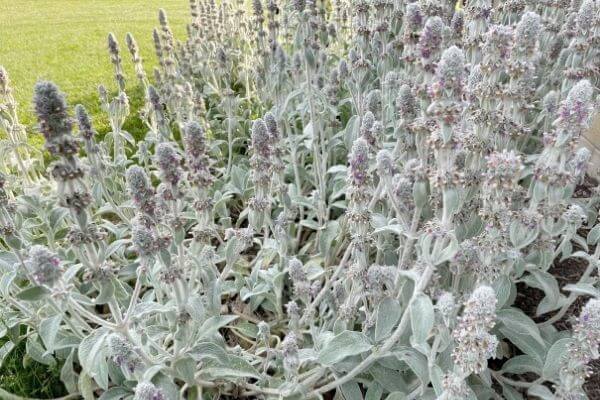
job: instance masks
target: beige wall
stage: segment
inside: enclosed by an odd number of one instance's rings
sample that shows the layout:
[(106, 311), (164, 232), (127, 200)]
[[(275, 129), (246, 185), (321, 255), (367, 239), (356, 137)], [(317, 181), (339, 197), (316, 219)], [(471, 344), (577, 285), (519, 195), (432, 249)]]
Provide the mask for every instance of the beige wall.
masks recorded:
[(600, 114), (597, 114), (592, 123), (590, 130), (584, 136), (581, 140), (582, 145), (586, 146), (592, 153), (591, 164), (588, 171), (591, 176), (600, 177)]

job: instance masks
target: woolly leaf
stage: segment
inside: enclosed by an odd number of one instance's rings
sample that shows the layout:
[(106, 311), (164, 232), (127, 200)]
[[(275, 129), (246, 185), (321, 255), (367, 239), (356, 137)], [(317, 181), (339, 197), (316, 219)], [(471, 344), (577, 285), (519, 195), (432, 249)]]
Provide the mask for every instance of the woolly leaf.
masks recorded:
[(43, 319), (40, 324), (39, 334), (47, 350), (51, 352), (54, 348), (55, 343), (57, 335), (62, 319), (62, 315), (59, 314), (54, 316)]
[(555, 400), (556, 398), (552, 392), (546, 386), (540, 385), (534, 385), (527, 390), (527, 394), (530, 396), (533, 396), (538, 398), (542, 400)]
[(558, 340), (552, 345), (548, 351), (542, 373), (541, 375), (547, 380), (551, 380), (557, 376), (562, 364), (562, 361), (567, 354), (569, 345), (574, 341), (570, 338), (564, 338)]
[(506, 361), (502, 367), (502, 371), (507, 373), (518, 374), (522, 374), (530, 372), (536, 373), (537, 375), (541, 375), (542, 368), (542, 364), (537, 358), (527, 355), (518, 355)]
[(229, 315), (227, 316), (217, 316), (211, 317), (204, 322), (199, 329), (200, 334), (201, 332), (200, 338), (208, 338), (215, 334), (218, 330), (238, 318), (239, 317)]
[(517, 220), (512, 222), (510, 226), (509, 234), (511, 242), (516, 249), (521, 249), (525, 247), (535, 240), (539, 232), (539, 228), (537, 226), (533, 229), (530, 227), (526, 226)]
[(379, 341), (387, 337), (399, 320), (401, 315), (401, 308), (398, 300), (391, 298), (386, 298), (379, 304), (376, 312), (375, 335), (375, 341)]
[(511, 308), (501, 310), (497, 312), (497, 317), (501, 324), (499, 329), (502, 334), (522, 351), (526, 354), (535, 357), (540, 361), (544, 360), (546, 344), (542, 338), (538, 328), (534, 322), (521, 311), (517, 309)]
[(36, 287), (31, 287), (23, 290), (16, 295), (17, 298), (22, 300), (29, 301), (37, 301), (41, 300), (45, 298), (49, 295), (50, 291), (44, 287), (38, 286), (34, 286)]
[(211, 357), (204, 359), (203, 363), (202, 372), (216, 378), (230, 377), (233, 378), (237, 377), (242, 378), (254, 378), (259, 379), (260, 375), (258, 371), (244, 359), (240, 357), (228, 354), (226, 357), (218, 359)]
[(85, 338), (82, 341), (79, 347), (78, 357), (84, 371), (98, 383), (98, 385), (104, 389), (108, 389), (108, 368), (106, 360), (107, 354), (107, 346), (106, 341), (109, 333), (106, 329), (102, 328), (93, 332)]
[(412, 331), (412, 341), (416, 344), (424, 344), (434, 323), (434, 309), (430, 298), (423, 294), (419, 294), (412, 303), (410, 309), (410, 316)]
[(360, 354), (371, 349), (372, 345), (370, 344), (368, 339), (363, 333), (352, 331), (343, 331), (327, 342), (323, 348), (319, 351), (318, 358), (319, 362), (325, 365), (332, 365), (342, 360), (347, 357)]

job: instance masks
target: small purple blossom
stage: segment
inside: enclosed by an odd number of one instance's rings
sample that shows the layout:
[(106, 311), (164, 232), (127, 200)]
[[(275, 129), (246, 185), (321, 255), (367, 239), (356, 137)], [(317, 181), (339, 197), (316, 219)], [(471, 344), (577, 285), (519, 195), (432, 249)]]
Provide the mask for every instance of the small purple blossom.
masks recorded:
[(443, 38), (444, 24), (441, 18), (436, 16), (427, 19), (419, 40), (418, 46), (421, 57), (428, 60), (434, 53), (440, 50)]
[(56, 254), (50, 251), (47, 247), (40, 245), (35, 245), (30, 248), (25, 264), (34, 281), (38, 285), (54, 286), (55, 284), (60, 278), (62, 274), (62, 270), (60, 266), (60, 260)]
[(181, 162), (181, 157), (170, 143), (164, 142), (157, 145), (155, 154), (156, 162), (161, 172), (161, 176), (164, 181), (174, 186), (178, 184), (181, 179), (181, 170), (180, 166)]
[(167, 398), (163, 391), (151, 383), (149, 382), (139, 382), (135, 389), (135, 394), (132, 400), (166, 400)]
[(143, 168), (134, 165), (126, 171), (126, 180), (129, 191), (129, 193), (138, 209), (150, 216), (155, 215), (156, 209), (155, 191), (151, 184), (148, 176)]
[(349, 156), (349, 162), (350, 166), (349, 171), (349, 180), (352, 185), (357, 188), (362, 188), (367, 184), (368, 180), (369, 149), (369, 145), (365, 139), (360, 137), (353, 143), (352, 150)]

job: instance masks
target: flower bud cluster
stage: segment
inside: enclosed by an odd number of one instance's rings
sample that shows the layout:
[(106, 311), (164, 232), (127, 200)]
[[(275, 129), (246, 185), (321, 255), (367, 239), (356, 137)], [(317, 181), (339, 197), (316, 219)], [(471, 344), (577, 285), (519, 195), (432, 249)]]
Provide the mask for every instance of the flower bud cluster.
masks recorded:
[(464, 78), (465, 68), (465, 61), (463, 51), (455, 46), (452, 46), (444, 51), (438, 64), (436, 72), (437, 80), (439, 85), (442, 90), (453, 90), (457, 96), (461, 92)]
[(472, 294), (466, 303), (462, 316), (459, 318), (457, 327), (453, 330), (453, 336), (456, 346), (452, 353), (455, 364), (467, 375), (480, 373), (487, 368), (487, 360), (495, 356), (498, 343), (498, 339), (488, 332), (495, 326), (495, 308), (497, 301), (494, 290), (488, 286), (479, 286)]
[(288, 379), (292, 379), (297, 375), (297, 371), (299, 367), (298, 342), (297, 335), (293, 332), (291, 332), (286, 335), (281, 345), (281, 349), (283, 358), (283, 364), (285, 373)]
[(77, 142), (72, 135), (72, 123), (67, 111), (67, 105), (63, 94), (59, 91), (57, 86), (51, 82), (42, 81), (36, 84), (35, 91), (34, 104), (39, 123), (39, 129), (43, 134), (46, 141), (46, 147), (51, 154), (55, 156), (59, 156), (72, 157), (79, 149)]
[(96, 133), (92, 126), (90, 118), (85, 107), (81, 105), (77, 105), (75, 109), (76, 115), (77, 120), (80, 133), (85, 140), (91, 140), (95, 137)]
[(494, 72), (503, 67), (503, 63), (508, 59), (511, 53), (514, 33), (512, 27), (504, 25), (492, 25), (486, 33), (485, 36), (485, 41), (483, 45), (484, 54), (481, 66), (487, 73)]
[(171, 131), (169, 127), (169, 122), (166, 115), (165, 110), (165, 106), (162, 99), (160, 94), (154, 86), (150, 85), (147, 90), (148, 100), (152, 114), (153, 119), (156, 126), (157, 131), (156, 133), (160, 141), (166, 141), (170, 140), (171, 136)]
[(583, 399), (587, 398), (582, 388), (585, 381), (591, 374), (590, 361), (600, 359), (599, 349), (600, 341), (600, 300), (591, 298), (583, 308), (573, 328), (573, 337), (568, 350), (568, 354), (562, 359), (562, 368), (560, 372), (560, 382), (556, 391), (557, 399), (565, 400), (572, 399)]
[(240, 253), (249, 247), (253, 245), (254, 231), (252, 228), (241, 228), (237, 229), (231, 228), (225, 229), (224, 241), (229, 241), (234, 240), (236, 253)]
[(275, 145), (278, 139), (272, 135), (278, 133), (274, 119), (268, 117), (269, 125), (262, 119), (258, 119), (253, 122), (251, 137), (252, 142), (251, 144), (252, 156), (250, 159), (250, 164), (252, 168), (252, 176), (255, 186), (255, 192), (249, 203), (251, 209), (257, 213), (257, 220), (268, 214), (271, 206), (271, 189), (274, 167), (274, 161)]
[(113, 333), (108, 338), (108, 343), (109, 351), (114, 362), (125, 371), (132, 373), (140, 366), (141, 360), (135, 351), (133, 345), (130, 343), (119, 334)]
[(409, 123), (418, 117), (419, 111), (419, 107), (415, 97), (410, 86), (406, 84), (404, 84), (400, 87), (396, 101), (396, 105), (398, 112), (399, 116), (405, 123)]
[(93, 127), (90, 117), (85, 107), (80, 104), (75, 107), (75, 110), (79, 131), (84, 141), (85, 149), (90, 166), (90, 175), (97, 177), (101, 177), (103, 172), (106, 168), (102, 153), (100, 146), (96, 142), (96, 137), (97, 133)]
[(444, 291), (438, 298), (435, 307), (439, 312), (446, 326), (450, 326), (454, 319), (455, 314), (457, 307), (456, 301), (454, 296), (452, 293)]
[(376, 158), (376, 163), (377, 169), (380, 179), (390, 178), (394, 175), (396, 171), (396, 166), (392, 154), (388, 150), (384, 149), (378, 152)]
[(365, 276), (361, 278), (365, 280), (364, 285), (368, 290), (370, 297), (374, 300), (380, 300), (390, 293), (394, 286), (394, 267), (382, 265), (372, 265), (369, 266)]
[(118, 85), (120, 91), (125, 91), (125, 79), (122, 67), (122, 60), (120, 55), (120, 51), (118, 43), (113, 33), (108, 34), (108, 47), (110, 58), (115, 70), (115, 79)]
[(350, 185), (350, 190), (357, 195), (362, 195), (368, 187), (370, 182), (369, 169), (369, 143), (363, 138), (361, 137), (356, 139), (352, 147), (352, 151), (349, 155), (349, 161), (348, 182)]
[(9, 98), (7, 97), (12, 96), (12, 90), (8, 73), (4, 67), (0, 65), (0, 96), (3, 100)]
[(367, 111), (362, 119), (362, 123), (360, 129), (360, 135), (369, 145), (370, 149), (376, 149), (381, 138), (382, 130), (381, 124), (376, 120), (373, 111)]
[(468, 398), (473, 395), (473, 393), (462, 377), (454, 373), (450, 373), (444, 376), (442, 383), (443, 393), (435, 400), (463, 400)]
[(28, 256), (25, 261), (25, 265), (33, 280), (37, 285), (54, 286), (58, 281), (62, 275), (62, 269), (60, 265), (60, 260), (56, 254), (50, 251), (47, 247), (40, 245), (34, 245), (29, 250)]
[(435, 73), (436, 76), (433, 84), (429, 90), (433, 99), (446, 98), (454, 100), (448, 104), (434, 103), (428, 111), (443, 115), (446, 119), (452, 121), (458, 117), (454, 114), (463, 110), (460, 101), (463, 89), (465, 70), (465, 58), (462, 50), (454, 45), (443, 52)]
[(413, 2), (406, 5), (403, 18), (402, 29), (402, 35), (401, 39), (403, 44), (402, 55), (402, 60), (407, 63), (407, 67), (412, 68), (417, 59), (419, 59), (419, 53), (418, 46), (420, 33), (423, 27), (425, 17), (419, 2)]
[[(82, 219), (92, 199), (86, 184), (83, 180), (84, 169), (77, 156), (79, 149), (79, 144), (77, 140), (72, 134), (72, 121), (67, 112), (67, 106), (64, 96), (54, 83), (41, 81), (37, 83), (35, 88), (34, 105), (39, 123), (39, 127), (46, 140), (45, 148), (53, 155), (59, 158), (52, 163), (51, 174), (57, 182), (61, 205), (72, 210)], [(84, 220), (89, 219), (85, 216)]]
[(434, 69), (432, 61), (434, 61), (439, 55), (443, 38), (443, 32), (445, 28), (444, 23), (440, 17), (436, 16), (427, 19), (424, 26), (419, 39), (418, 46), (419, 54), (421, 58), (422, 68), (427, 72), (433, 73)]
[(173, 146), (173, 145), (167, 142), (162, 142), (157, 145), (155, 155), (156, 163), (160, 171), (162, 181), (170, 186), (173, 190), (177, 190), (177, 187), (182, 177), (182, 172), (180, 166), (181, 158)]
[(188, 123), (185, 128), (183, 137), (185, 152), (185, 163), (188, 170), (188, 180), (202, 189), (206, 189), (210, 187), (214, 180), (210, 168), (210, 163), (204, 130), (199, 123), (194, 121)]
[(524, 167), (520, 156), (513, 151), (508, 151), (504, 150), (501, 152), (495, 152), (486, 157), (487, 165), (486, 173), (484, 171), (484, 183), (488, 189), (503, 190), (511, 190), (515, 188), (520, 177), (520, 175)]
[(563, 218), (568, 225), (572, 226), (575, 230), (580, 228), (587, 220), (587, 215), (584, 209), (580, 206), (576, 204), (571, 204), (568, 208), (563, 214)]
[(126, 180), (130, 195), (132, 198), (134, 203), (139, 211), (150, 217), (155, 217), (158, 213), (154, 187), (151, 186), (149, 178), (144, 169), (138, 166), (131, 166), (126, 173)]
[(158, 388), (153, 384), (149, 382), (141, 382), (136, 386), (134, 395), (133, 400), (167, 400), (167, 397), (162, 390)]
[(139, 48), (137, 43), (135, 39), (131, 33), (126, 33), (126, 44), (128, 48), (133, 61), (136, 74), (137, 78), (142, 84), (147, 85), (147, 78), (146, 73), (143, 66), (143, 61), (140, 55)]
[(312, 296), (313, 296), (318, 288), (309, 281), (304, 266), (301, 261), (296, 258), (292, 258), (289, 262), (288, 267), (288, 271), (291, 282), (292, 280), (293, 291), (295, 296), (307, 305)]
[(474, 0), (465, 5), (465, 33), (464, 37), (465, 49), (468, 55), (469, 60), (473, 66), (481, 61), (481, 52), (480, 45), (484, 41), (483, 37), (487, 31), (489, 24), (492, 19), (493, 8), (491, 0)]
[(19, 234), (15, 225), (15, 215), (17, 215), (17, 209), (15, 204), (9, 197), (6, 186), (6, 176), (2, 173), (0, 173), (0, 235), (11, 248), (19, 248), (21, 244), (19, 237), (18, 239)]
[(155, 227), (149, 224), (151, 222), (144, 218), (140, 216), (134, 219), (132, 226), (132, 242), (138, 254), (144, 257), (150, 257), (167, 248), (170, 243), (170, 237), (160, 237)]
[(268, 133), (270, 137), (271, 142), (272, 154), (271, 156), (273, 165), (272, 164), (273, 171), (277, 174), (281, 173), (285, 168), (283, 157), (284, 153), (283, 148), (281, 141), (281, 135), (276, 118), (271, 112), (267, 112), (263, 119), (267, 128)]
[(77, 246), (85, 244), (97, 243), (107, 238), (107, 232), (101, 228), (96, 225), (91, 224), (82, 229), (79, 227), (73, 227), (68, 231), (67, 235), (67, 239), (72, 245)]
[(558, 118), (554, 123), (557, 129), (559, 135), (562, 134), (578, 138), (588, 126), (590, 116), (593, 108), (592, 97), (593, 90), (589, 80), (582, 80), (575, 85), (569, 92), (567, 97), (562, 103), (558, 112)]
[(267, 345), (269, 344), (270, 332), (270, 327), (268, 323), (264, 321), (260, 321), (257, 325), (258, 331), (259, 336), (263, 342)]

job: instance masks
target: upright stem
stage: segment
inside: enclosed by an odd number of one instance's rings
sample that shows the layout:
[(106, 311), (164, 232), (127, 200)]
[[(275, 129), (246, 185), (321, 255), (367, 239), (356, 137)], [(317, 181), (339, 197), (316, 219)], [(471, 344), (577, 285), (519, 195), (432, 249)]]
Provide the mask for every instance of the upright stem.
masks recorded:
[(315, 177), (316, 177), (319, 196), (318, 209), (318, 217), (319, 223), (322, 227), (327, 219), (326, 194), (326, 178), (325, 176), (327, 161), (322, 159), (328, 155), (324, 152), (324, 144), (321, 143), (324, 139), (318, 125), (318, 119), (316, 114), (312, 91), (312, 79), (307, 59), (305, 61), (305, 68), (307, 91), (307, 95), (309, 106), (309, 112), (312, 125), (313, 161)]
[(226, 172), (226, 176), (229, 177), (231, 172), (232, 167), (233, 155), (233, 134), (232, 117), (233, 111), (232, 113), (232, 108), (231, 99), (227, 98), (227, 126), (228, 148), (228, 160)]
[(299, 322), (300, 326), (304, 325), (314, 310), (319, 304), (330, 290), (337, 278), (341, 273), (343, 271), (348, 259), (351, 254), (351, 250), (352, 246), (348, 246), (340, 263), (336, 268), (330, 278), (326, 280), (325, 284), (321, 290), (315, 298), (312, 303), (307, 306), (304, 313)]

